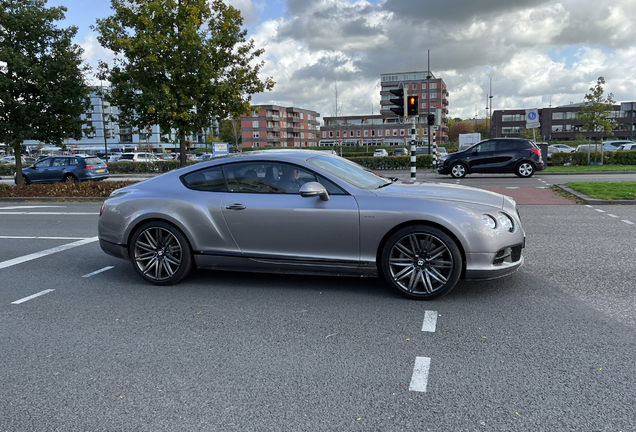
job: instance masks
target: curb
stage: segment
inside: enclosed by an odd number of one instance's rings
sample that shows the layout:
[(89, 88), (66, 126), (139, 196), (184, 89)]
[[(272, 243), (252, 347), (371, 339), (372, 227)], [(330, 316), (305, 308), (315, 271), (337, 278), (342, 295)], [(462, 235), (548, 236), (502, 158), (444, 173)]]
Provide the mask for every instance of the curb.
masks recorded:
[(567, 186), (560, 184), (554, 184), (554, 186), (558, 188), (562, 191), (575, 197), (581, 201), (588, 205), (636, 205), (636, 200), (608, 200), (598, 199), (592, 198), (577, 191)]

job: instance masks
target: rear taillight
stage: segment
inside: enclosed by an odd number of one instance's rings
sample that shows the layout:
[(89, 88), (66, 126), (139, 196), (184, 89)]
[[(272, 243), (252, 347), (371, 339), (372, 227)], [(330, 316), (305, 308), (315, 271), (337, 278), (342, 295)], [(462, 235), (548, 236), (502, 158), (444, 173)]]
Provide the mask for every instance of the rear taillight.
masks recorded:
[(540, 151), (537, 149), (530, 149), (531, 151), (532, 152), (536, 154), (537, 156), (541, 157)]
[(88, 165), (84, 168), (88, 170), (96, 168), (93, 166)]
[(100, 210), (99, 216), (101, 216), (104, 210), (105, 203), (103, 203)]

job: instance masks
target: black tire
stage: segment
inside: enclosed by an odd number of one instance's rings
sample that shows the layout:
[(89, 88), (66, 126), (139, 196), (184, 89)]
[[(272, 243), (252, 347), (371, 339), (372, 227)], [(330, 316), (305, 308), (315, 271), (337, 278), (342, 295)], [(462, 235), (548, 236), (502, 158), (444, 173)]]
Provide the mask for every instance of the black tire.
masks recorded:
[(381, 273), (389, 284), (402, 294), (410, 298), (420, 300), (430, 300), (448, 293), (454, 288), (460, 277), (463, 265), (462, 255), (455, 241), (441, 229), (426, 225), (412, 225), (401, 229), (390, 236), (382, 252), (381, 259)]
[[(25, 185), (29, 185), (31, 183), (27, 176), (23, 175), (22, 174), (23, 184)], [(15, 180), (16, 186), (17, 184), (17, 176)]]
[(74, 175), (70, 174), (66, 174), (63, 179), (63, 182), (66, 183), (74, 183), (78, 180), (77, 179)]
[(193, 266), (192, 250), (186, 237), (178, 228), (169, 223), (161, 221), (151, 221), (140, 226), (132, 237), (129, 249), (132, 264), (136, 271), (147, 281), (156, 285), (171, 285), (177, 283), (188, 275)]
[(465, 165), (461, 163), (455, 163), (451, 165), (450, 170), (450, 175), (454, 178), (462, 178), (466, 176), (468, 170), (467, 169)]
[(517, 165), (515, 169), (515, 173), (518, 177), (527, 178), (531, 177), (534, 173), (535, 171), (535, 167), (533, 163), (528, 161), (522, 161)]

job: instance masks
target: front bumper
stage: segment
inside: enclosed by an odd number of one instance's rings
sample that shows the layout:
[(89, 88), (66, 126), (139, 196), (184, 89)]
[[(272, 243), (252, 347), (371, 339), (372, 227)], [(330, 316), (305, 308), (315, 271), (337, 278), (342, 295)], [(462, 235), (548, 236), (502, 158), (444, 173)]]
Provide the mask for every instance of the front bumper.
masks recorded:
[(465, 277), (466, 280), (486, 280), (500, 278), (514, 273), (524, 265), (524, 258), (522, 255), (522, 251), (525, 246), (525, 237), (524, 243), (503, 248), (496, 253), (471, 253), (466, 255), (467, 263)]

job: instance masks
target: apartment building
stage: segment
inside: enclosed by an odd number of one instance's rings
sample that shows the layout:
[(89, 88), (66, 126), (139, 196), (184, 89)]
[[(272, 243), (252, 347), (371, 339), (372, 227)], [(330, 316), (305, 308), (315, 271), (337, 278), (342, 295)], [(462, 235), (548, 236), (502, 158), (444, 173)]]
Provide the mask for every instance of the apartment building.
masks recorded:
[[(158, 125), (149, 125), (144, 131), (135, 131), (131, 128), (120, 126), (118, 119), (118, 108), (112, 105), (99, 94), (96, 87), (89, 95), (90, 107), (87, 112), (81, 115), (81, 119), (86, 121), (84, 128), (85, 132), (80, 140), (68, 139), (65, 143), (67, 149), (74, 152), (94, 154), (98, 152), (104, 152), (107, 147), (109, 152), (124, 151), (134, 151), (140, 148), (157, 152), (179, 151), (179, 139), (175, 130), (162, 131)], [(217, 119), (213, 118), (209, 129), (200, 131), (197, 135), (187, 137), (191, 144), (190, 148), (205, 147), (206, 136), (212, 135), (217, 136), (219, 132), (219, 127)], [(31, 150), (42, 144), (36, 140), (24, 140), (23, 145)]]
[[(598, 133), (584, 129), (578, 117), (582, 110), (583, 103), (539, 109), (539, 119), (541, 126), (538, 130), (537, 141), (564, 140), (573, 140), (578, 135), (582, 135), (586, 138), (599, 139)], [(520, 137), (520, 132), (525, 126), (525, 109), (516, 109), (514, 110), (497, 110), (493, 112), (492, 121), (493, 137)], [(636, 116), (634, 111), (623, 111), (620, 104), (614, 106), (608, 117), (614, 121), (613, 139), (633, 139), (636, 134), (633, 124)]]
[[(431, 133), (436, 132), (436, 143), (443, 143), (448, 141), (447, 132), (448, 97), (449, 93), (443, 80), (434, 76), (430, 70), (381, 74), (380, 78), (381, 88), (380, 92), (381, 102), (380, 115), (329, 117), (324, 117), (324, 125), (321, 129), (321, 144), (326, 145), (334, 145), (334, 140), (345, 146), (368, 145), (380, 145), (403, 146), (407, 145), (410, 139), (409, 130), (412, 126), (414, 120), (419, 135), (418, 140), (424, 143), (428, 143), (428, 114), (436, 114), (436, 125), (430, 127)], [(398, 88), (401, 82), (408, 96), (415, 95), (419, 98), (418, 107), (419, 114), (413, 118), (409, 118), (408, 124), (401, 124), (399, 119), (389, 108), (396, 106), (389, 100), (396, 98), (390, 91)]]
[(318, 145), (318, 118), (320, 114), (314, 111), (293, 107), (286, 107), (275, 105), (260, 105), (254, 107), (252, 113), (241, 116), (241, 125), (242, 147), (246, 148), (267, 147), (312, 147)]

